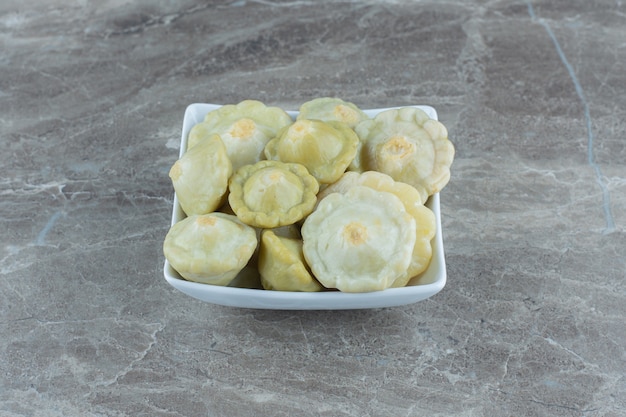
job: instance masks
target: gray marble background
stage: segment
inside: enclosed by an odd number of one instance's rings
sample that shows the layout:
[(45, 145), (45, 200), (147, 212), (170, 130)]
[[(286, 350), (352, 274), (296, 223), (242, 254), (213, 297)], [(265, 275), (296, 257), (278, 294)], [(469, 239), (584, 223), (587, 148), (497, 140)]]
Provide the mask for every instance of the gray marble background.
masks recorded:
[[(626, 416), (626, 283), (626, 235), (626, 5), (621, 1), (402, 1), (231, 1), (3, 0), (0, 11), (0, 416), (21, 416)], [(167, 173), (177, 156), (184, 108), (192, 102), (233, 103), (249, 97), (290, 109), (314, 96), (339, 96), (365, 108), (414, 104), (435, 106), (457, 149), (451, 182), (441, 196), (449, 284), (428, 301), (397, 308), (332, 312), (264, 311), (223, 307), (199, 302), (172, 289), (162, 277), (162, 241), (169, 226), (173, 192)]]

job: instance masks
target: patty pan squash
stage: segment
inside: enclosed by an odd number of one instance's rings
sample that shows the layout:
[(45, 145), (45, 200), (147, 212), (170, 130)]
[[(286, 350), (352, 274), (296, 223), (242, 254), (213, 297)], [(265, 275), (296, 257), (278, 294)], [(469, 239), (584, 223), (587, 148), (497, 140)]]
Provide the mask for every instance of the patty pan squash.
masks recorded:
[(206, 214), (215, 210), (224, 202), (228, 187), (228, 181), (233, 171), (231, 162), (227, 155), (225, 147), (219, 135), (212, 135), (198, 145), (186, 152), (174, 163), (169, 172), (175, 191), (182, 209), (187, 215)]
[(306, 263), (302, 250), (303, 242), (299, 239), (295, 239), (278, 236), (271, 229), (267, 229), (262, 232), (261, 237), (258, 265), (261, 281), (263, 288), (268, 290), (314, 292), (323, 290), (322, 286), (311, 274)]
[(349, 127), (353, 128), (362, 121), (369, 119), (367, 115), (353, 103), (347, 102), (339, 98), (329, 97), (321, 97), (309, 101), (302, 104), (299, 109), (299, 113), (296, 120), (307, 119), (315, 119), (325, 121), (337, 121), (346, 123)]
[(390, 192), (400, 199), (408, 213), (416, 220), (416, 237), (410, 263), (406, 271), (393, 282), (393, 287), (405, 286), (409, 280), (426, 270), (432, 257), (432, 247), (431, 242), (435, 235), (436, 229), (436, 220), (434, 212), (423, 204), (427, 197), (425, 189), (420, 192), (412, 186), (402, 182), (396, 181), (388, 175), (375, 171), (367, 171), (362, 173), (352, 172), (347, 172), (335, 183), (330, 185), (318, 194), (318, 202), (328, 195), (335, 192), (344, 193), (353, 187), (361, 185), (380, 191)]
[(227, 153), (233, 165), (233, 169), (237, 170), (241, 166), (254, 163), (265, 158), (264, 153), (265, 146), (269, 140), (276, 136), (279, 130), (293, 123), (292, 119), (283, 109), (276, 107), (269, 107), (257, 100), (245, 100), (237, 104), (226, 105), (208, 113), (203, 122), (197, 124), (190, 130), (187, 143), (190, 149), (207, 137), (213, 134), (219, 134), (226, 147)]
[(373, 119), (359, 123), (355, 129), (361, 141), (361, 147), (355, 170), (374, 170), (388, 174), (396, 180), (405, 182), (416, 187), (421, 186), (425, 188), (430, 195), (440, 191), (448, 182), (450, 178), (450, 167), (453, 161), (455, 152), (453, 144), (449, 141), (447, 130), (443, 124), (438, 121), (429, 118), (425, 112), (416, 108), (408, 108), (386, 110), (380, 113)]
[(230, 206), (237, 216), (246, 224), (260, 228), (273, 228), (289, 225), (301, 220), (311, 213), (316, 203), (316, 195), (319, 190), (319, 184), (303, 165), (295, 163), (285, 163), (278, 161), (264, 160), (251, 165), (244, 166), (234, 173), (229, 182), (230, 193), (228, 199)]
[(247, 264), (258, 244), (255, 230), (251, 227), (244, 224), (235, 216), (217, 212), (211, 214), (190, 216), (173, 225), (166, 235), (163, 246), (164, 255), (173, 268), (184, 278), (191, 281), (223, 286), (228, 285)]
[(304, 222), (301, 231), (303, 239), (303, 253), (308, 264), (317, 280), (326, 288), (335, 288), (345, 292), (366, 292), (382, 290), (390, 287), (407, 269), (410, 264), (416, 238), (416, 223), (414, 218), (408, 213), (399, 198), (392, 193), (379, 191), (363, 186), (354, 186), (345, 193), (332, 193), (321, 200), (315, 211), (308, 216)]
[(355, 132), (346, 123), (338, 122), (301, 119), (280, 131), (277, 137), (268, 142), (265, 149), (265, 155), (268, 160), (274, 160), (303, 164), (315, 178), (322, 184), (334, 183), (344, 172), (356, 155), (359, 139)]

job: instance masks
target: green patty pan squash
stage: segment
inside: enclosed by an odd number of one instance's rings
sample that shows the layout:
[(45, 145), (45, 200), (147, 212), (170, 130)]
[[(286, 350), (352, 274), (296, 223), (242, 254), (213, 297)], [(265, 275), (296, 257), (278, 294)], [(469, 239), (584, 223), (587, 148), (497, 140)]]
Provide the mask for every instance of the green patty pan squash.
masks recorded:
[(270, 228), (262, 232), (261, 237), (258, 267), (263, 288), (269, 290), (310, 292), (314, 292), (323, 290), (322, 285), (313, 277), (308, 268), (302, 250), (303, 242), (299, 239), (293, 239), (276, 235)]
[(265, 150), (265, 155), (268, 160), (297, 163), (304, 165), (313, 176), (322, 184), (329, 184), (335, 182), (345, 171), (356, 155), (359, 139), (355, 132), (347, 124), (340, 122), (325, 122), (318, 120), (301, 119), (280, 131), (278, 136), (267, 143)]
[(416, 223), (414, 218), (408, 213), (399, 198), (392, 193), (380, 191), (364, 186), (354, 186), (345, 193), (332, 193), (321, 200), (315, 211), (308, 216), (302, 225), (303, 252), (307, 262), (317, 280), (326, 288), (335, 288), (344, 292), (366, 292), (383, 290), (390, 287), (407, 269), (410, 264), (416, 238)]
[(295, 163), (284, 163), (279, 161), (266, 160), (244, 166), (234, 173), (229, 182), (230, 193), (228, 199), (230, 206), (237, 216), (246, 224), (260, 228), (274, 228), (293, 224), (301, 220), (311, 213), (316, 203), (319, 184), (303, 165)]
[(337, 121), (346, 123), (349, 127), (353, 128), (362, 121), (369, 119), (367, 115), (353, 103), (347, 102), (339, 98), (329, 97), (320, 97), (304, 103), (300, 106), (299, 113), (296, 120), (309, 119), (315, 119), (325, 121)]
[(188, 138), (188, 150), (212, 134), (219, 134), (226, 147), (227, 153), (233, 165), (234, 171), (244, 165), (251, 164), (264, 159), (264, 149), (268, 141), (277, 135), (281, 129), (292, 124), (293, 120), (285, 111), (277, 107), (270, 107), (257, 100), (245, 100), (237, 104), (228, 104), (206, 114), (204, 121), (195, 125), (190, 131)]
[(228, 181), (233, 171), (231, 162), (227, 155), (225, 147), (219, 135), (212, 135), (197, 146), (184, 153), (174, 164), (169, 171), (170, 177), (181, 207), (188, 216), (198, 214), (206, 214), (215, 210), (224, 202), (228, 187)]
[(247, 264), (255, 250), (258, 243), (255, 229), (241, 222), (236, 216), (216, 212), (211, 214), (190, 216), (173, 225), (168, 232), (164, 241), (163, 250), (165, 257), (175, 270), (184, 278), (188, 280), (202, 283), (223, 286), (228, 285)]
[(430, 119), (426, 113), (420, 109), (408, 107), (407, 108), (386, 110), (380, 113), (373, 119), (359, 123), (355, 129), (361, 141), (359, 156), (355, 159), (359, 163), (353, 163), (353, 169), (356, 164), (356, 170), (366, 171), (370, 170), (379, 171), (389, 175), (396, 180), (405, 182), (416, 187), (424, 187), (430, 195), (439, 192), (448, 182), (450, 178), (450, 167), (453, 161), (455, 152), (454, 147), (448, 138), (448, 132), (444, 125), (436, 120)]
[(390, 192), (400, 199), (406, 211), (416, 220), (416, 237), (410, 264), (405, 272), (393, 282), (392, 287), (398, 287), (405, 286), (410, 279), (425, 271), (430, 263), (432, 256), (432, 247), (431, 242), (435, 235), (436, 229), (436, 220), (434, 212), (423, 204), (427, 197), (423, 188), (421, 192), (412, 186), (402, 182), (396, 181), (388, 175), (375, 171), (368, 171), (360, 173), (350, 171), (345, 173), (336, 183), (330, 185), (318, 194), (318, 202), (328, 195), (335, 192), (344, 193), (356, 186), (365, 186), (380, 191)]

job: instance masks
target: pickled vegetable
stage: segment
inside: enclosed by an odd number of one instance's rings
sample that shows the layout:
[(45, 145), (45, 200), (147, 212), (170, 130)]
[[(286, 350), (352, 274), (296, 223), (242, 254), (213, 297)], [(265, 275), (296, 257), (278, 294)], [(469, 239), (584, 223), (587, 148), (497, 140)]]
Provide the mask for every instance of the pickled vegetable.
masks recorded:
[(339, 98), (326, 97), (322, 97), (303, 103), (300, 108), (297, 120), (308, 119), (315, 119), (325, 121), (337, 121), (345, 123), (353, 129), (359, 122), (369, 119), (367, 115), (353, 103), (347, 102)]
[(206, 214), (215, 210), (224, 203), (228, 187), (228, 182), (233, 170), (224, 145), (218, 135), (212, 135), (200, 144), (187, 152), (173, 164), (169, 172), (170, 177), (181, 207), (187, 215)]
[(383, 290), (390, 287), (407, 269), (410, 264), (416, 237), (416, 227), (415, 220), (406, 210), (399, 198), (393, 194), (362, 186), (355, 186), (343, 194), (333, 193), (321, 200), (316, 210), (305, 220), (301, 230), (303, 238), (303, 253), (316, 279), (327, 288), (335, 288), (345, 292), (365, 292)]
[(306, 217), (313, 209), (316, 203), (316, 195), (319, 189), (319, 184), (303, 165), (266, 160), (242, 167), (232, 176), (229, 186), (230, 191), (229, 202), (232, 209), (243, 222), (255, 227), (266, 228), (273, 228), (292, 224)]
[(450, 178), (450, 167), (454, 158), (454, 147), (448, 139), (448, 132), (444, 125), (437, 121), (429, 118), (425, 112), (419, 109), (407, 107), (407, 108), (387, 110), (380, 113), (373, 119), (362, 122), (354, 128), (362, 142), (359, 156), (354, 164), (355, 169), (365, 171), (370, 170), (379, 171), (389, 175), (396, 180), (405, 182), (416, 187), (424, 187), (430, 195), (440, 191), (448, 182)]
[(304, 165), (315, 178), (322, 184), (328, 184), (336, 181), (345, 171), (356, 154), (359, 139), (354, 131), (347, 124), (340, 122), (325, 122), (317, 120), (309, 120), (301, 119), (281, 131), (277, 137), (268, 142), (265, 151), (266, 159), (287, 162), (292, 162)]
[(227, 286), (247, 264), (257, 246), (258, 241), (254, 229), (244, 224), (235, 216), (222, 213), (210, 213), (212, 214), (190, 216), (172, 226), (166, 236), (163, 246), (163, 251), (167, 260), (178, 273), (187, 280), (209, 284)]

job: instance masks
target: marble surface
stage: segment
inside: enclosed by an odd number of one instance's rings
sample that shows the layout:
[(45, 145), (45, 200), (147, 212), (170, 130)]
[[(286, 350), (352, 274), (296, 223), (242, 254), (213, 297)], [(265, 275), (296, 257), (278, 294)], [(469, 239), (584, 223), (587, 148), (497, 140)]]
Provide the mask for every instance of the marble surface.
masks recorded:
[[(626, 415), (626, 263), (626, 5), (621, 1), (339, 1), (123, 1), (4, 0), (0, 5), (0, 416), (621, 416)], [(192, 102), (234, 103), (249, 97), (290, 109), (315, 96), (339, 96), (367, 108), (421, 103), (435, 107), (457, 149), (451, 182), (440, 195), (449, 282), (442, 292), (427, 301), (396, 308), (348, 311), (264, 311), (222, 307), (197, 301), (171, 288), (163, 278), (162, 242), (169, 225), (174, 191), (166, 174), (176, 158), (184, 108)]]

